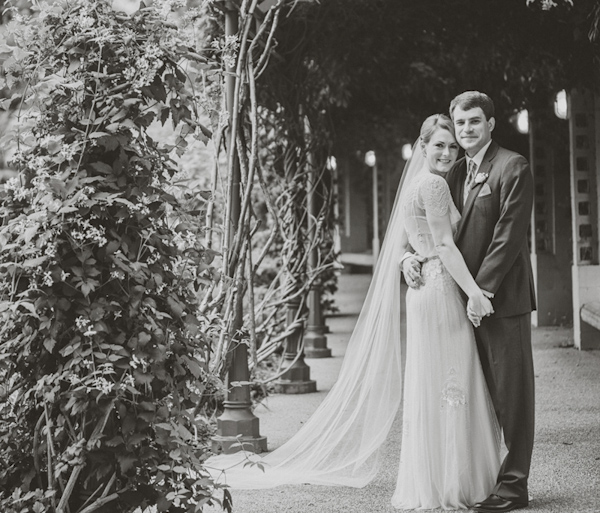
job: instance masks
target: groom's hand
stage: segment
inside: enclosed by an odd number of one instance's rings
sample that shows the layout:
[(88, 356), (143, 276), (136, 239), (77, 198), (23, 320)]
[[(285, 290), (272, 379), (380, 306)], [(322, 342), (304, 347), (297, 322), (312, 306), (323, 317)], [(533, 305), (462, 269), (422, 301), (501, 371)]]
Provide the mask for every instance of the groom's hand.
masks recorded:
[(402, 269), (405, 280), (408, 286), (414, 289), (418, 289), (423, 283), (421, 273), (421, 264), (427, 259), (417, 254), (406, 253), (401, 261)]

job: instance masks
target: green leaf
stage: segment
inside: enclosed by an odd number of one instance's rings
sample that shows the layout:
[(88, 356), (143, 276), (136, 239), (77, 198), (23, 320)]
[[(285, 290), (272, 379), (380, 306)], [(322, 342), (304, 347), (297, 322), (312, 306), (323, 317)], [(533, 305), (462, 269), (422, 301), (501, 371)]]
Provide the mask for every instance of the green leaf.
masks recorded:
[(120, 467), (121, 472), (125, 474), (130, 470), (136, 467), (136, 463), (138, 462), (138, 458), (133, 455), (127, 453), (125, 454), (119, 454), (117, 457)]
[(167, 512), (171, 507), (173, 503), (165, 497), (163, 496), (159, 496), (156, 503), (158, 512)]
[(47, 260), (48, 260), (48, 256), (46, 255), (47, 256), (36, 257), (38, 258), (29, 259), (25, 260), (22, 265), (26, 268), (36, 268), (38, 267)]
[(195, 378), (200, 378), (202, 375), (202, 368), (191, 358), (185, 356), (181, 358), (184, 362), (186, 366)]
[(80, 289), (85, 297), (88, 297), (91, 292), (93, 292), (100, 283), (96, 280), (92, 279), (91, 279), (86, 280), (81, 282), (77, 285)]
[(56, 344), (56, 340), (51, 338), (46, 338), (43, 344), (45, 349), (50, 353), (52, 353), (54, 348)]
[(90, 320), (95, 321), (97, 321), (103, 318), (106, 312), (105, 312), (104, 308), (103, 308), (99, 306), (95, 306), (91, 311), (89, 316)]
[(37, 319), (39, 319), (40, 318), (37, 312), (35, 307), (32, 303), (25, 301), (20, 301), (15, 303), (13, 308), (20, 307), (22, 307), (26, 309), (31, 315)]
[(129, 446), (135, 446), (139, 445), (142, 441), (146, 440), (148, 437), (146, 434), (142, 433), (134, 433), (134, 434), (127, 438), (126, 443)]
[(80, 209), (74, 206), (62, 206), (57, 213), (60, 215), (62, 214), (66, 214), (78, 211)]
[(96, 171), (102, 174), (112, 174), (113, 172), (113, 167), (103, 162), (94, 162), (96, 163), (92, 163), (90, 167)]
[(154, 376), (150, 374), (146, 374), (137, 369), (135, 369), (133, 373), (134, 375), (135, 381), (141, 385), (150, 385), (154, 379)]
[(182, 439), (188, 441), (193, 439), (194, 438), (192, 434), (186, 427), (181, 424), (178, 424), (177, 427), (178, 432)]
[(166, 107), (161, 110), (160, 119), (162, 125), (164, 126), (167, 120), (169, 119), (170, 115), (170, 109), (167, 107)]
[(233, 511), (233, 500), (230, 492), (229, 489), (225, 488), (223, 490), (223, 495), (222, 508), (228, 512), (226, 513), (232, 513)]
[(23, 234), (20, 238), (25, 244), (29, 244), (29, 243), (37, 233), (39, 228), (39, 225), (35, 224), (35, 225), (29, 227), (24, 230)]
[(118, 137), (112, 135), (103, 137), (97, 141), (98, 146), (104, 147), (108, 151), (112, 151), (116, 149), (121, 143)]
[(105, 442), (107, 446), (111, 447), (115, 447), (124, 444), (124, 441), (122, 435), (118, 435), (110, 439)]
[(59, 353), (64, 357), (66, 357), (70, 355), (76, 351), (81, 345), (82, 344), (78, 341), (76, 342), (72, 342), (67, 345), (60, 350)]
[(151, 335), (145, 332), (140, 332), (140, 334), (138, 336), (138, 340), (140, 344), (142, 347), (151, 341), (152, 339)]
[(167, 303), (171, 311), (176, 317), (181, 318), (184, 313), (184, 305), (177, 299), (170, 295), (167, 299)]

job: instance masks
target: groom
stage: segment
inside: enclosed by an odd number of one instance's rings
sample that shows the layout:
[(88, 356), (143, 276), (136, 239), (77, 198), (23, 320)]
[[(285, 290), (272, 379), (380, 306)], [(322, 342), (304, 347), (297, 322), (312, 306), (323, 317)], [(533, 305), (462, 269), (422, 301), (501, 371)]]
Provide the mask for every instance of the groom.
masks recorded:
[[(473, 311), (468, 314), (476, 326), (475, 336), (482, 367), (508, 451), (500, 469), (495, 488), (488, 498), (472, 507), (480, 513), (498, 513), (526, 507), (528, 503), (527, 481), (530, 467), (534, 433), (534, 379), (531, 340), (531, 312), (536, 307), (528, 244), (528, 232), (533, 200), (533, 181), (527, 159), (500, 146), (490, 138), (495, 125), (493, 101), (481, 92), (468, 91), (451, 100), (450, 111), (458, 143), (464, 148), (466, 155), (456, 163), (446, 177), (455, 203), (462, 215), (455, 238), (456, 243), (477, 283), (492, 300), (494, 312), (490, 317), (479, 318)], [(417, 258), (410, 256), (402, 263), (407, 283), (412, 286), (419, 286)]]
[(475, 335), (482, 366), (508, 451), (500, 469), (495, 488), (489, 497), (472, 508), (476, 511), (486, 513), (510, 511), (528, 506), (527, 478), (529, 474), (534, 434), (534, 377), (531, 340), (531, 311), (535, 309), (535, 297), (528, 245), (528, 235), (533, 199), (533, 181), (527, 159), (500, 146), (490, 138), (495, 125), (493, 102), (486, 94), (469, 90), (454, 98), (449, 106), (458, 142), (465, 150), (466, 156), (457, 162), (447, 177), (454, 201), (462, 215), (456, 236), (456, 243), (477, 283), (492, 299), (494, 314), (482, 319)]

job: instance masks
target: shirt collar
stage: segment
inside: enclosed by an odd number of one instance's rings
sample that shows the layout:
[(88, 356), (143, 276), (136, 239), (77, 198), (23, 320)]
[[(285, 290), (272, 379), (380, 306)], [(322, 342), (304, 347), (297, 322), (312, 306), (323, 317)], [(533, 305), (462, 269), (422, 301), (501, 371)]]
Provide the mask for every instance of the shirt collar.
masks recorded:
[(474, 161), (477, 167), (477, 171), (480, 168), (486, 152), (492, 142), (492, 140), (490, 140), (485, 146), (481, 148), (477, 154), (472, 158), (471, 159), (468, 155), (464, 155), (466, 156), (467, 164), (467, 170), (470, 160)]

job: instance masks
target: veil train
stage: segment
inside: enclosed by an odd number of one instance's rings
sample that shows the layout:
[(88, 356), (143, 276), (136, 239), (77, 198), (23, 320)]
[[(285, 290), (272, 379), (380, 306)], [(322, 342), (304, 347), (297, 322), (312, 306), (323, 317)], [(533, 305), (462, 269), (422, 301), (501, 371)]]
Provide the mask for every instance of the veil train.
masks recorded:
[(251, 489), (268, 488), (286, 484), (342, 485), (362, 488), (373, 479), (378, 471), (380, 449), (389, 432), (402, 399), (401, 334), (400, 318), (401, 304), (400, 292), (401, 272), (399, 263), (401, 258), (400, 236), (404, 225), (403, 199), (406, 186), (424, 167), (424, 160), (417, 141), (413, 147), (413, 156), (405, 166), (380, 253), (366, 298), (349, 341), (338, 379), (324, 400), (307, 422), (290, 440), (272, 452), (262, 456), (252, 456), (251, 460), (260, 462), (262, 469), (257, 465), (243, 466), (247, 459), (244, 453), (213, 456), (206, 461), (206, 466), (214, 478), (234, 489)]

